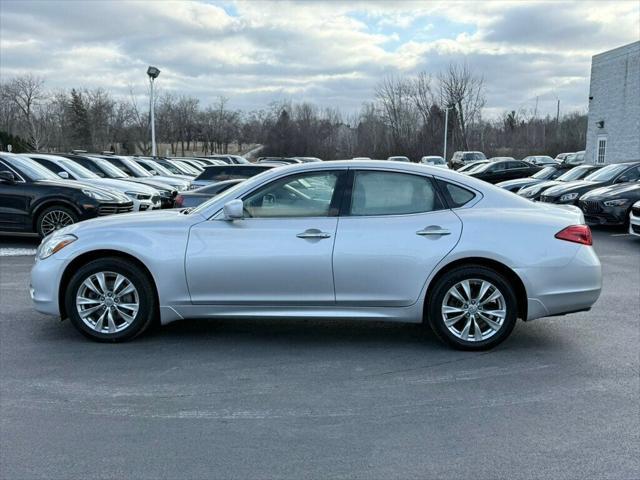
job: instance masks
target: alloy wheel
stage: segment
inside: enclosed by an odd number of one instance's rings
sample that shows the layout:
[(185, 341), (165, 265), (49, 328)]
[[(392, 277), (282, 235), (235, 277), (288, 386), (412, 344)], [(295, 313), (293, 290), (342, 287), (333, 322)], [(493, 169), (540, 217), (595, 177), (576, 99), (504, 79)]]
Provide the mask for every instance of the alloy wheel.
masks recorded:
[(119, 273), (107, 271), (92, 274), (83, 281), (78, 290), (75, 301), (77, 311), (84, 324), (96, 332), (104, 334), (113, 334), (127, 329), (135, 319), (140, 307), (140, 299), (135, 285), (125, 276)]
[(74, 219), (67, 212), (60, 210), (53, 210), (46, 213), (43, 217), (41, 223), (41, 230), (44, 237), (54, 231), (74, 223)]
[(441, 311), (443, 320), (446, 327), (455, 337), (468, 342), (478, 342), (486, 340), (492, 337), (502, 328), (507, 315), (505, 298), (501, 291), (491, 282), (481, 279), (466, 279), (455, 284), (448, 290), (443, 299)]

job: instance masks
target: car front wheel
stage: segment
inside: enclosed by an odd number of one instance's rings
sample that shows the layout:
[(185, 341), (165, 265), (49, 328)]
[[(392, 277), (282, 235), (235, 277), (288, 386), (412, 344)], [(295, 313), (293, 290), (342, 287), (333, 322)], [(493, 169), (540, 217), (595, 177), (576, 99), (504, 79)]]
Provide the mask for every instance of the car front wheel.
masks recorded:
[(465, 350), (481, 350), (493, 348), (509, 336), (515, 325), (517, 317), (517, 299), (513, 289), (503, 275), (491, 269), (481, 266), (470, 266), (457, 268), (443, 275), (438, 281), (428, 301), (427, 310), (428, 321), (434, 332), (441, 340), (455, 348)]
[(44, 237), (53, 232), (59, 229), (75, 223), (78, 221), (78, 216), (73, 211), (68, 208), (60, 206), (53, 206), (47, 208), (39, 214), (36, 224), (37, 233), (42, 237)]
[(154, 291), (149, 276), (138, 266), (119, 258), (106, 258), (89, 262), (73, 275), (68, 285), (65, 298), (66, 310), (73, 325), (86, 336), (94, 340), (104, 342), (117, 342), (129, 340), (144, 332), (152, 322), (156, 309)]

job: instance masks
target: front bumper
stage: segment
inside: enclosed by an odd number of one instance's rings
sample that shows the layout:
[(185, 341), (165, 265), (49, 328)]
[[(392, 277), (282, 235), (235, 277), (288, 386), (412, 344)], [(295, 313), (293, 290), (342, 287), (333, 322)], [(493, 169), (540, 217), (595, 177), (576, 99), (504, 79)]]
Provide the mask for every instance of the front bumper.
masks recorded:
[(62, 273), (65, 267), (65, 261), (56, 258), (53, 256), (43, 260), (36, 259), (31, 271), (30, 295), (36, 311), (49, 315), (60, 316), (60, 312), (58, 300), (58, 294)]
[(528, 295), (528, 308), (527, 321), (542, 317), (560, 315), (590, 309), (600, 296), (602, 284), (601, 264), (592, 247), (580, 246), (574, 258), (565, 266), (552, 268), (546, 267), (536, 267), (517, 269), (515, 270), (523, 281)]
[(629, 207), (628, 206), (620, 206), (610, 207), (606, 206), (600, 201), (589, 200), (589, 201), (581, 200), (578, 205), (581, 210), (583, 211), (586, 223), (590, 225), (623, 225), (626, 223)]

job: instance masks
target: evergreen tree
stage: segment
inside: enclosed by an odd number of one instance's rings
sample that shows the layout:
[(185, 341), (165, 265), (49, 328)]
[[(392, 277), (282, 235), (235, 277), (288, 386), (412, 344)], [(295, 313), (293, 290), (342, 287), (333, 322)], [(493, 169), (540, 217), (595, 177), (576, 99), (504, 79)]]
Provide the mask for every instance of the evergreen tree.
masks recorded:
[(68, 114), (70, 131), (69, 136), (73, 148), (92, 150), (91, 132), (89, 122), (88, 112), (83, 99), (82, 94), (74, 89), (71, 89), (71, 100), (69, 104), (69, 110)]

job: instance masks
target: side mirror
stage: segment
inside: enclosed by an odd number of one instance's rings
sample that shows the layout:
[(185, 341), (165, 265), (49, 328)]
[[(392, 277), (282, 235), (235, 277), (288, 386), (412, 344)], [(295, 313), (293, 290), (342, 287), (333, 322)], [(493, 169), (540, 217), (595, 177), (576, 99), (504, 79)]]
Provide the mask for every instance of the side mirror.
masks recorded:
[(238, 219), (242, 219), (244, 216), (244, 210), (243, 201), (239, 199), (234, 199), (225, 204), (223, 208), (223, 211), (225, 219), (231, 221)]
[(13, 184), (15, 183), (16, 178), (12, 171), (4, 170), (0, 172), (0, 183), (4, 183)]
[(157, 176), (157, 172), (156, 171), (152, 169), (153, 170), (149, 170), (149, 172), (150, 174), (155, 176), (156, 174)]
[(59, 173), (58, 171), (58, 176), (62, 178), (63, 179), (68, 179), (70, 178), (68, 173), (65, 171), (60, 171)]

